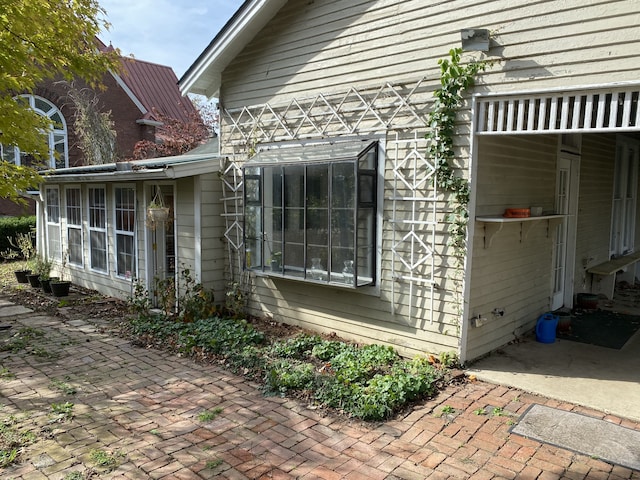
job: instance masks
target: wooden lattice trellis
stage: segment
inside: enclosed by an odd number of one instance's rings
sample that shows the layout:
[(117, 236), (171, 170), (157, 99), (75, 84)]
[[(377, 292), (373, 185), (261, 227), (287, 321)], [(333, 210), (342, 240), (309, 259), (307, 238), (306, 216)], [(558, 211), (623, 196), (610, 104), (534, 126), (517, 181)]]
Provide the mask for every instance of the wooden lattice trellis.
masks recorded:
[[(425, 287), (430, 293), (429, 317), (433, 318), (435, 217), (436, 195), (432, 180), (435, 167), (425, 156), (426, 113), (437, 85), (423, 78), (410, 82), (393, 84), (388, 82), (376, 87), (360, 88), (352, 87), (340, 93), (321, 93), (308, 99), (294, 99), (279, 105), (262, 104), (234, 109), (222, 109), (224, 143), (221, 150), (230, 155), (223, 173), (224, 196), (223, 200), (230, 265), (233, 273), (240, 271), (243, 263), (242, 222), (242, 180), (241, 163), (247, 159), (251, 150), (261, 143), (327, 138), (384, 133), (387, 139), (386, 164), (391, 169), (393, 190), (385, 193), (386, 211), (391, 212), (392, 246), (392, 281), (409, 283), (409, 304), (412, 311), (417, 292), (423, 293)], [(422, 218), (426, 208), (429, 213), (426, 220)], [(407, 219), (406, 212), (411, 212)]]

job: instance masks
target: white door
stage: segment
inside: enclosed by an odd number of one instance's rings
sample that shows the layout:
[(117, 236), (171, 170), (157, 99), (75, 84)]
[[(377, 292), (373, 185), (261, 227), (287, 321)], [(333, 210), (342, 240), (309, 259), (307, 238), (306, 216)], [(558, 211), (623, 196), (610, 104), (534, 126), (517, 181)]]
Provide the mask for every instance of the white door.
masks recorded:
[(551, 311), (563, 307), (572, 307), (575, 257), (576, 219), (578, 196), (578, 185), (579, 155), (564, 152), (560, 152), (557, 165), (556, 190), (555, 213), (566, 215), (556, 229), (553, 253)]

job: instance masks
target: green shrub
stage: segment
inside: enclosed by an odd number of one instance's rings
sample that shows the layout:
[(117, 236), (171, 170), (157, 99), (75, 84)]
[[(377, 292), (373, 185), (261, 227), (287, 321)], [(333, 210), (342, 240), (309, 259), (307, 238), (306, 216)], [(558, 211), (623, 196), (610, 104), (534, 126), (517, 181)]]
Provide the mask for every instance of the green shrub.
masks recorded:
[(27, 234), (35, 230), (36, 226), (36, 216), (24, 216), (22, 217), (6, 217), (0, 218), (0, 251), (4, 252), (9, 249), (15, 250), (9, 243), (9, 238), (14, 238), (19, 234)]

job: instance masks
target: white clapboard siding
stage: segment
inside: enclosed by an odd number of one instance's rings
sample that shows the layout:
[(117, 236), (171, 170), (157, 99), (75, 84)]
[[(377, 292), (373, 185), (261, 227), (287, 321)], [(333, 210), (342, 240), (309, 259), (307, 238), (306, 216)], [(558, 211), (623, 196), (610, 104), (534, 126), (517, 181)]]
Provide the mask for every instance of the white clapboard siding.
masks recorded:
[(583, 143), (580, 167), (580, 182), (579, 199), (580, 209), (577, 221), (576, 269), (576, 288), (578, 292), (590, 291), (591, 276), (586, 273), (586, 268), (607, 261), (609, 257), (609, 250), (613, 189), (613, 167), (615, 160), (614, 156), (616, 141), (615, 134), (583, 136)]
[[(476, 26), (490, 29), (493, 48), (487, 55), (495, 64), (477, 80), (474, 119), (483, 121), (475, 139), (479, 154), (476, 208), (479, 215), (497, 215), (509, 207), (542, 206), (546, 211), (554, 208), (557, 134), (584, 125), (604, 132), (610, 126), (638, 125), (635, 90), (621, 87), (622, 98), (601, 96), (609, 105), (600, 111), (588, 96), (576, 103), (569, 93), (521, 94), (617, 82), (637, 82), (637, 57), (630, 45), (636, 45), (640, 32), (637, 20), (640, 3), (631, 0), (621, 1), (473, 2), (469, 0), (442, 2), (388, 0), (368, 1), (317, 0), (310, 2), (288, 2), (263, 31), (232, 61), (222, 75), (222, 152), (248, 156), (249, 144), (386, 131), (388, 143), (396, 131), (426, 133), (424, 122), (439, 73), (438, 61), (460, 43), (460, 29)], [(255, 279), (254, 312), (267, 311), (279, 319), (362, 338), (375, 339), (416, 350), (457, 349), (461, 287), (454, 279), (456, 262), (449, 254), (446, 218), (449, 198), (442, 196), (436, 204), (437, 229), (433, 236), (435, 293), (432, 314), (426, 300), (432, 293), (419, 289), (418, 302), (409, 301), (409, 286), (396, 281), (390, 251), (395, 240), (392, 220), (432, 220), (427, 214), (413, 218), (411, 208), (403, 204), (392, 210), (393, 161), (387, 160), (384, 173), (385, 183), (382, 232), (381, 278), (376, 295), (345, 291), (330, 295), (327, 290), (298, 283)], [(486, 313), (496, 307), (505, 308), (505, 316), (468, 332), (466, 359), (471, 359), (508, 342), (535, 323), (536, 316), (549, 307), (552, 237), (547, 222), (535, 223), (524, 241), (517, 225), (506, 225), (486, 250), (482, 225), (475, 221), (468, 311), (469, 316)], [(458, 174), (470, 178), (472, 102), (466, 102), (458, 117), (456, 143)], [(408, 100), (409, 109), (390, 122), (374, 115), (396, 105), (395, 92), (405, 92), (421, 81), (425, 82)], [(579, 245), (578, 264), (583, 251), (590, 254), (594, 247)], [(406, 253), (409, 247), (399, 244), (397, 253)], [(528, 115), (528, 100), (532, 102), (534, 115)], [(479, 58), (479, 53), (470, 53), (463, 58)]]

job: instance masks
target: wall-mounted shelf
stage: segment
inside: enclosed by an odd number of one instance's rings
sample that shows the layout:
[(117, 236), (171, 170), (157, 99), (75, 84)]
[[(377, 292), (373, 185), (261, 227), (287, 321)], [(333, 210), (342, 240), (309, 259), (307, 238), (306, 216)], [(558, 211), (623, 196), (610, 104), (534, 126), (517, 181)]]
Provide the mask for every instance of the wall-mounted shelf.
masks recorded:
[(494, 238), (503, 228), (504, 224), (519, 224), (520, 228), (520, 243), (526, 240), (529, 232), (535, 222), (547, 221), (547, 238), (551, 229), (561, 222), (566, 215), (558, 214), (545, 215), (519, 218), (508, 218), (500, 216), (480, 216), (475, 218), (477, 222), (484, 224), (484, 247), (489, 249)]

